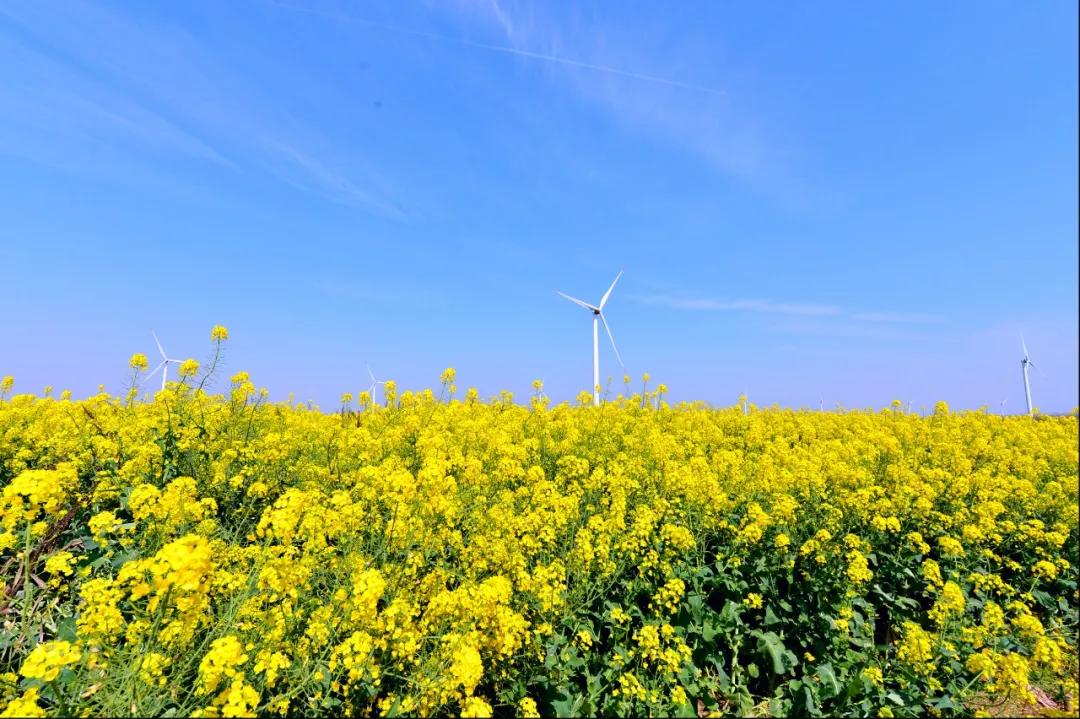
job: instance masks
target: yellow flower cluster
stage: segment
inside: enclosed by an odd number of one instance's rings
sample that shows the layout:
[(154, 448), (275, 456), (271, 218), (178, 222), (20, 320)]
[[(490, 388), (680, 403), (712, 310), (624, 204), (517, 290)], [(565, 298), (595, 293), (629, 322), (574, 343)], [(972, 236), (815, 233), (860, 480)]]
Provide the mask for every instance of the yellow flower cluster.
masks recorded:
[(198, 688), (201, 693), (210, 693), (216, 690), (223, 678), (231, 678), (238, 675), (236, 667), (245, 663), (248, 658), (240, 641), (232, 635), (215, 640), (209, 650), (201, 659), (198, 672)]
[[(410, 714), (669, 714), (729, 710), (806, 713), (809, 691), (824, 714), (884, 714), (933, 696), (964, 702), (971, 693), (1025, 696), (1032, 681), (1074, 673), (1077, 560), (1077, 417), (1006, 418), (939, 408), (926, 419), (896, 410), (825, 413), (674, 405), (635, 394), (595, 406), (588, 392), (578, 407), (536, 398), (520, 406), (506, 393), (485, 403), (473, 388), (455, 400), (456, 371), (448, 368), (439, 379), (448, 392), (404, 391), (388, 380), (380, 406), (366, 393), (343, 395), (341, 411), (324, 413), (306, 404), (271, 401), (240, 371), (219, 396), (178, 381), (146, 403), (100, 394), (85, 398), (0, 394), (0, 565), (50, 580), (6, 585), (11, 611), (28, 629), (2, 655), (23, 684), (2, 695), (4, 715), (129, 713), (228, 716), (301, 713)], [(197, 361), (180, 366), (181, 379), (200, 373)], [(210, 336), (220, 346), (229, 333), (219, 325)], [(131, 369), (146, 370), (146, 357), (134, 355)]]
[(64, 503), (77, 480), (74, 466), (66, 465), (55, 469), (27, 469), (19, 473), (4, 486), (0, 498), (0, 526), (8, 533), (14, 534), (27, 523), (33, 523), (54, 517), (67, 509)]
[(0, 714), (3, 719), (12, 718), (17, 719), (33, 717), (43, 717), (47, 716), (45, 710), (40, 706), (38, 702), (40, 691), (37, 687), (32, 687), (27, 689), (23, 695), (11, 700)]
[(77, 647), (66, 641), (54, 641), (38, 645), (27, 657), (20, 671), (23, 676), (32, 679), (39, 679), (46, 682), (50, 682), (57, 678), (61, 669), (69, 665), (79, 662), (81, 658), (81, 652)]

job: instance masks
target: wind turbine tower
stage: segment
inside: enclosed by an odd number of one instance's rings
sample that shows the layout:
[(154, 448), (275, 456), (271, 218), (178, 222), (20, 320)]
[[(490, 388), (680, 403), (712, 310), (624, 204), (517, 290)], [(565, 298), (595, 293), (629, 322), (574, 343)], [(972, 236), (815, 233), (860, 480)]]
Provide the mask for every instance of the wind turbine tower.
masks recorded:
[[(375, 394), (378, 385), (381, 384), (385, 385), (386, 382), (382, 380), (377, 380), (370, 367), (368, 364), (367, 368), (371, 382), (369, 390), (372, 408), (376, 405)], [(384, 400), (385, 398), (385, 390), (384, 392)]]
[(1026, 401), (1027, 409), (1029, 416), (1033, 415), (1033, 407), (1031, 397), (1029, 378), (1029, 369), (1035, 365), (1030, 361), (1024, 339), (1021, 337), (1023, 356), (1021, 361)]
[(623, 271), (621, 269), (616, 277), (597, 305), (593, 305), (558, 291), (557, 294), (591, 312), (593, 316), (592, 334), (593, 338), (593, 389), (594, 406), (599, 406), (600, 401), (599, 386), (600, 388), (598, 325), (602, 322), (608, 335), (620, 366), (624, 366), (615, 344), (613, 336), (602, 311)]

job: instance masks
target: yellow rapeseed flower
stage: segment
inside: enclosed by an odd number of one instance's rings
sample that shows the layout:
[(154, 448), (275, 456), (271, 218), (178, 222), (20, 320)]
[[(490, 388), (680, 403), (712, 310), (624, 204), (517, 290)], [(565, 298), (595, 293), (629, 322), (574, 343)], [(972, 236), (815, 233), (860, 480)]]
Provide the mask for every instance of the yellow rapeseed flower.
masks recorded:
[(58, 677), (60, 670), (65, 667), (79, 662), (82, 654), (76, 646), (66, 641), (51, 641), (36, 646), (27, 657), (20, 670), (20, 674), (30, 679), (38, 679), (49, 683)]
[(11, 700), (0, 714), (0, 717), (4, 718), (43, 717), (47, 716), (45, 710), (38, 704), (39, 690), (37, 687), (29, 687), (22, 695)]
[(178, 372), (181, 377), (191, 377), (198, 373), (200, 365), (197, 360), (189, 358), (181, 363), (178, 369)]

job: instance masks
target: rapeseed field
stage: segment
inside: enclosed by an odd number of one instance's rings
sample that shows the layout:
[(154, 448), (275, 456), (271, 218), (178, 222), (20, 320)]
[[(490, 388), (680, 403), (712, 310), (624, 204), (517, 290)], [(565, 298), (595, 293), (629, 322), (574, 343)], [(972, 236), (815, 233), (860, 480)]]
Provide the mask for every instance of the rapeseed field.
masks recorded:
[[(454, 716), (796, 714), (903, 716), (963, 714), (1031, 703), (1037, 690), (1065, 704), (1077, 695), (1078, 418), (953, 413), (942, 403), (926, 418), (900, 410), (822, 412), (669, 405), (660, 394), (624, 396), (594, 407), (587, 392), (578, 403), (553, 405), (539, 392), (525, 405), (457, 390), (452, 369), (436, 391), (402, 392), (390, 381), (377, 405), (367, 392), (346, 395), (338, 412), (269, 400), (244, 372), (220, 379), (217, 359), (229, 333), (213, 329), (214, 360), (180, 364), (178, 380), (152, 398), (17, 394), (10, 377), (0, 384), (0, 710), (3, 716), (66, 715), (236, 716), (305, 713)], [(131, 359), (133, 385), (148, 367), (145, 356)]]

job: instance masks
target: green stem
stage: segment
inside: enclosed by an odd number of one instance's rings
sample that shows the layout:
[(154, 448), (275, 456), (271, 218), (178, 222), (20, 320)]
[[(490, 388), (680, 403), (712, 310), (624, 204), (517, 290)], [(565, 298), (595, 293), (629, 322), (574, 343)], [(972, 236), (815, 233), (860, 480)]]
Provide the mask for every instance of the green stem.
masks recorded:
[(24, 566), (23, 570), (24, 576), (24, 585), (22, 615), (22, 636), (28, 642), (29, 617), (33, 598), (33, 590), (30, 575), (31, 567), (30, 563), (31, 547), (31, 524), (28, 520), (24, 533), (24, 550), (23, 554)]
[(56, 698), (59, 704), (59, 716), (70, 716), (71, 713), (68, 709), (67, 704), (56, 680), (54, 679), (49, 682), (49, 686), (51, 687)]

